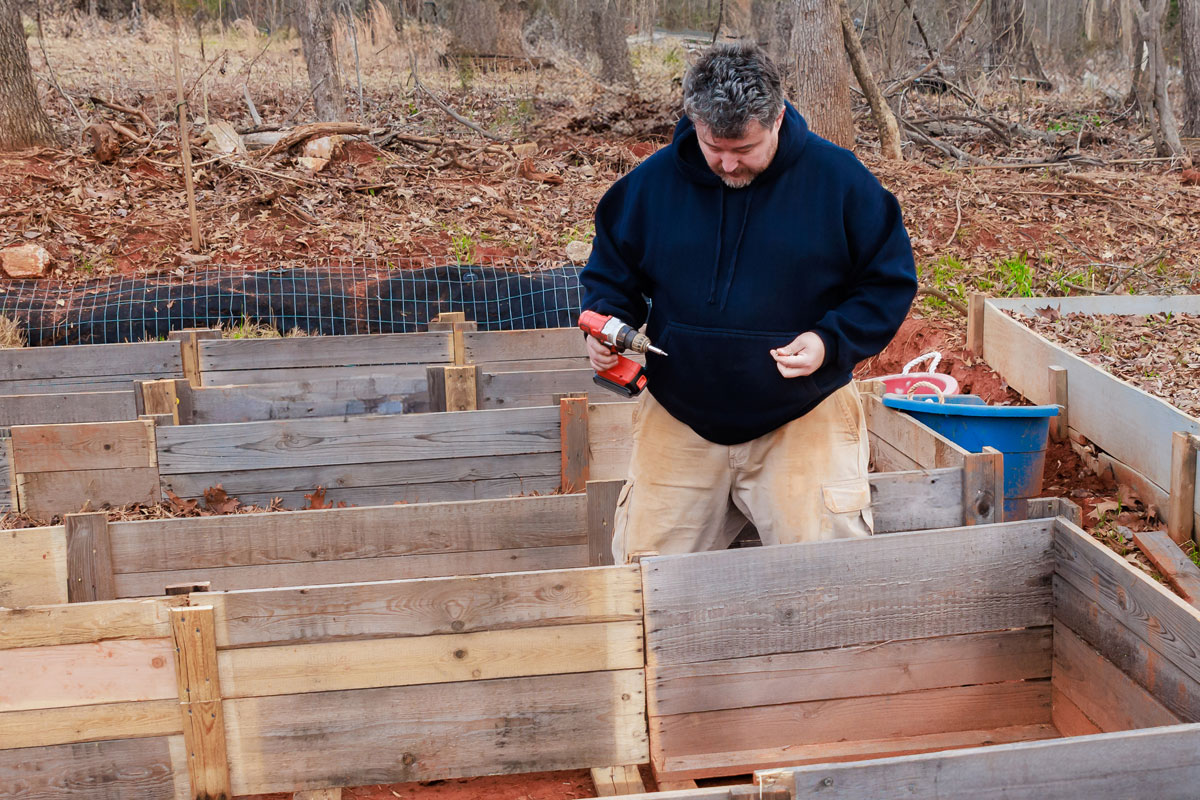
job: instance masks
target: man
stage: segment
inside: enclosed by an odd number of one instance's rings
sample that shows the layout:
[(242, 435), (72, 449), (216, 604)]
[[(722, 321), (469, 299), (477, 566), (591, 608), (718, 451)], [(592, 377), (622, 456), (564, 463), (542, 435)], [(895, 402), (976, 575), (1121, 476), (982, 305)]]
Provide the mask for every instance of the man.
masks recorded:
[[(618, 502), (613, 548), (617, 564), (638, 552), (674, 553), (726, 548), (749, 520), (767, 544), (871, 535), (865, 418), (850, 376), (856, 362), (882, 351), (905, 317), (917, 289), (912, 252), (897, 202), (852, 154), (811, 133), (801, 115), (783, 99), (779, 71), (761, 50), (747, 44), (713, 46), (688, 72), (684, 81), (684, 112), (673, 141), (611, 187), (597, 206), (594, 251), (582, 275), (585, 308), (613, 315), (637, 328), (648, 321), (647, 334), (669, 357), (647, 356), (648, 389), (635, 412), (630, 476)], [(589, 336), (588, 353), (596, 370), (611, 368), (616, 358)]]

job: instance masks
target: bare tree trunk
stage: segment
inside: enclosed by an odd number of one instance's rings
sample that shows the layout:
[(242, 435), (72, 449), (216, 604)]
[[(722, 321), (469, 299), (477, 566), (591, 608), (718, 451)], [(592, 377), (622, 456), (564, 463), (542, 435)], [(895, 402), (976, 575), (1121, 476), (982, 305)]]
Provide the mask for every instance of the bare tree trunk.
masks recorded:
[(1163, 25), (1167, 9), (1167, 0), (1149, 0), (1148, 7), (1139, 0), (1134, 0), (1134, 10), (1139, 38), (1145, 42), (1148, 56), (1144, 63), (1144, 74), (1140, 80), (1135, 80), (1136, 95), (1143, 114), (1151, 128), (1156, 144), (1156, 150), (1160, 156), (1186, 156), (1167, 91), (1167, 70), (1163, 44)]
[(838, 0), (838, 7), (844, 38), (844, 45), (857, 80), (868, 100), (879, 135), (883, 157), (890, 160), (903, 160), (899, 129), (895, 116), (881, 92), (872, 74), (845, 0)]
[(625, 33), (625, 17), (619, 0), (589, 0), (589, 15), (596, 34), (596, 49), (601, 61), (601, 80), (612, 83), (633, 84), (633, 71)]
[(317, 119), (323, 121), (336, 121), (346, 118), (346, 105), (333, 47), (332, 32), (332, 10), (328, 0), (298, 0), (297, 26), (301, 40)]
[(38, 99), (17, 0), (0, 0), (0, 151), (43, 145), (55, 144), (54, 130)]
[(520, 33), (524, 23), (524, 15), (519, 3), (508, 0), (456, 0), (451, 7), (449, 24), (451, 35), (450, 50), (457, 55), (480, 56), (521, 56), (525, 55)]
[(1200, 137), (1200, 0), (1179, 0), (1181, 35), (1182, 65), (1184, 81), (1185, 99), (1183, 110), (1183, 129), (1185, 136)]
[(769, 35), (768, 51), (784, 73), (793, 90), (793, 101), (816, 133), (843, 147), (854, 148), (855, 134), (850, 98), (849, 74), (839, 13), (834, 0), (779, 0), (774, 3), (774, 18)]
[(992, 41), (990, 51), (992, 69), (1008, 68), (1016, 73), (1016, 79), (1021, 79), (1021, 71), (1027, 72), (1047, 89), (1049, 82), (1025, 26), (1025, 0), (991, 0), (991, 15)]

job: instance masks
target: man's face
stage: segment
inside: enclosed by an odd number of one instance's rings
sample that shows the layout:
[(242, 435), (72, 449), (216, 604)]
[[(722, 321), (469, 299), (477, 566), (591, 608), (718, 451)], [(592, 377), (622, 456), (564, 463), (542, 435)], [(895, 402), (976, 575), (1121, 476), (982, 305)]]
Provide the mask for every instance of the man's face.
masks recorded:
[(782, 108), (770, 127), (763, 126), (756, 118), (749, 121), (738, 138), (723, 138), (713, 137), (710, 127), (699, 121), (695, 122), (699, 146), (710, 169), (730, 188), (744, 188), (770, 164), (777, 151), (779, 134), (784, 112)]

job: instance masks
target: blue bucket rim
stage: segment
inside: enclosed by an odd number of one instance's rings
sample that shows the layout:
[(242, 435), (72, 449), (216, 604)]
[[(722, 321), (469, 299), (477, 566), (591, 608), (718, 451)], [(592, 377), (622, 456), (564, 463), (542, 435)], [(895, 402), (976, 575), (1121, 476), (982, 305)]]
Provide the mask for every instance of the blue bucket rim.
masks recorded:
[[(955, 416), (1005, 418), (1045, 418), (1057, 416), (1060, 408), (1056, 405), (1036, 406), (996, 406), (938, 402), (936, 395), (922, 395), (923, 399), (912, 399), (899, 395), (884, 395), (883, 404), (887, 407), (901, 410)], [(973, 395), (958, 395), (959, 398), (973, 397)]]

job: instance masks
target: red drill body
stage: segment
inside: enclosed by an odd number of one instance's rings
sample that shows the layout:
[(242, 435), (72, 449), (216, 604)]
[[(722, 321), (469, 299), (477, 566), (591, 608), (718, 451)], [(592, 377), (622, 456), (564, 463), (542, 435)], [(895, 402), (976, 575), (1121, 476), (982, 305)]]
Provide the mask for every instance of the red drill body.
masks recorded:
[[(651, 352), (664, 356), (668, 354), (651, 344), (649, 338), (615, 317), (592, 311), (582, 311), (577, 324), (582, 330), (607, 346), (614, 353), (630, 350), (642, 353)], [(596, 374), (593, 379), (596, 384), (628, 397), (637, 396), (646, 386), (647, 381), (643, 367), (625, 356), (618, 356), (618, 364), (612, 368)]]

